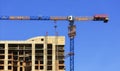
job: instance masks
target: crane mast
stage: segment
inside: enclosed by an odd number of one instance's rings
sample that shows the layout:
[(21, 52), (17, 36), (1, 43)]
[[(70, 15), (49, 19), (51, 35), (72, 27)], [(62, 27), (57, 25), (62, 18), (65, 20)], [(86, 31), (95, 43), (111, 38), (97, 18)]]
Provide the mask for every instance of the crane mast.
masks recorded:
[(70, 58), (70, 71), (74, 71), (74, 38), (76, 34), (75, 28), (76, 30), (76, 28), (74, 24), (74, 20), (70, 20), (70, 23), (68, 29), (69, 30), (68, 35), (70, 39), (70, 55), (71, 53)]
[(68, 31), (68, 35), (70, 39), (70, 55), (69, 53), (70, 59), (70, 71), (74, 71), (74, 39), (76, 35), (76, 25), (74, 25), (74, 21), (103, 21), (105, 23), (109, 22), (108, 21), (108, 16), (104, 14), (98, 14), (100, 15), (96, 15), (88, 17), (80, 17), (66, 16), (0, 16), (0, 20), (46, 20), (61, 21), (69, 21)]

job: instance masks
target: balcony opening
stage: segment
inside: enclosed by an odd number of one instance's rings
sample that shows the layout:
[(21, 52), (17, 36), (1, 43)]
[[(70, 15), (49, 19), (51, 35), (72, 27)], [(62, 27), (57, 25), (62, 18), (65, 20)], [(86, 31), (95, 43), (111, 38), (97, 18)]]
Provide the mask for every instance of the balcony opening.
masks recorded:
[(14, 56), (13, 58), (14, 60), (18, 60), (18, 56)]
[(8, 70), (11, 70), (12, 68), (12, 66), (8, 66)]
[(4, 61), (0, 61), (0, 64), (4, 64)]
[(47, 54), (52, 54), (52, 50), (47, 50)]
[(17, 67), (13, 67), (13, 71), (17, 71)]
[(64, 66), (59, 66), (59, 69), (62, 70), (64, 69)]
[(38, 61), (35, 61), (35, 64), (38, 64)]
[(38, 68), (38, 66), (35, 66), (36, 71)]
[(40, 66), (40, 70), (43, 70), (45, 68), (42, 66)]
[(39, 60), (43, 61), (43, 56), (35, 56), (36, 61), (37, 60)]
[(59, 64), (64, 64), (64, 61), (59, 61)]
[(1, 54), (0, 59), (4, 59), (6, 57), (2, 55)]
[[(13, 51), (14, 56), (15, 55), (18, 55), (18, 51)], [(11, 52), (12, 52), (12, 51), (11, 50)]]
[(8, 56), (8, 59), (12, 59), (12, 56)]
[(52, 66), (47, 66), (47, 70), (52, 70)]
[(0, 70), (3, 70), (4, 68), (4, 66), (0, 66)]
[(18, 44), (8, 44), (8, 47), (18, 47)]
[(36, 49), (40, 50), (43, 50), (43, 46), (44, 48), (43, 44), (35, 44), (35, 49), (38, 50)]
[(40, 61), (40, 64), (43, 64), (43, 61)]
[(23, 55), (23, 50), (20, 50), (19, 53), (19, 55)]
[(48, 61), (49, 60), (52, 60), (52, 56), (47, 56)]
[(52, 44), (47, 44), (47, 49), (52, 49)]
[(22, 67), (20, 67), (20, 71), (22, 71)]
[(52, 61), (48, 61), (47, 64), (48, 65), (52, 65)]
[(21, 62), (25, 61), (24, 60), (23, 57), (20, 57), (19, 60)]
[(4, 54), (6, 52), (4, 50), (0, 50), (0, 54)]
[(4, 44), (0, 44), (0, 50), (2, 50), (6, 47), (5, 46)]
[(11, 65), (12, 63), (12, 61), (8, 61), (8, 65)]
[(23, 64), (23, 62), (20, 62), (21, 67)]

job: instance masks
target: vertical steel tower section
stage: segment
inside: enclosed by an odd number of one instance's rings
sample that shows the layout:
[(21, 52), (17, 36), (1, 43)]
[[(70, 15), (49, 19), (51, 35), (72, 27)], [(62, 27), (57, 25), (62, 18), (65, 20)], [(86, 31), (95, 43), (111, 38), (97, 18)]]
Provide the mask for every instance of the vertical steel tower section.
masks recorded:
[(74, 38), (76, 34), (76, 26), (74, 24), (74, 18), (71, 16), (69, 16), (68, 19), (70, 23), (69, 24), (68, 31), (68, 35), (70, 39), (70, 71), (74, 71)]
[(72, 55), (70, 57), (70, 71), (74, 71), (74, 38), (70, 38), (70, 51)]

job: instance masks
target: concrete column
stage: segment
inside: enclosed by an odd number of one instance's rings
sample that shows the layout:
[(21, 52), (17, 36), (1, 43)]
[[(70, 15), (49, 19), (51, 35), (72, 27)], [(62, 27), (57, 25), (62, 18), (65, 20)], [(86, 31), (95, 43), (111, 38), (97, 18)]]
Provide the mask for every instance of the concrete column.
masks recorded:
[(9, 44), (5, 43), (5, 54), (4, 67), (4, 71), (8, 71), (8, 45)]
[(56, 51), (55, 44), (53, 44), (52, 51), (52, 71), (56, 71), (57, 70), (56, 65)]
[(32, 43), (32, 71), (35, 71), (35, 45), (36, 44)]
[(25, 71), (24, 65), (22, 68), (22, 71)]
[(44, 45), (44, 61), (43, 59), (44, 63), (44, 69), (42, 70), (47, 71), (47, 43), (48, 39), (47, 41), (48, 37), (46, 35)]
[(19, 63), (18, 61), (17, 66), (18, 64), (17, 71), (20, 71), (20, 62)]

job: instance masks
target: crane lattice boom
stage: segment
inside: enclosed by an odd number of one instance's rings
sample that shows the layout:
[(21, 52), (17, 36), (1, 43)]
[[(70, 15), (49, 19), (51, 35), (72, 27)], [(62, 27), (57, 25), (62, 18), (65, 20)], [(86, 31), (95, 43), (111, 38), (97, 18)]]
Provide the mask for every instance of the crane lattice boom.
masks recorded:
[(108, 20), (108, 16), (106, 15), (97, 15), (93, 16), (85, 17), (80, 17), (66, 16), (0, 16), (0, 20), (52, 20), (56, 21), (61, 20), (69, 20), (73, 19), (75, 21), (85, 21), (89, 20), (98, 21), (102, 21), (107, 22)]

